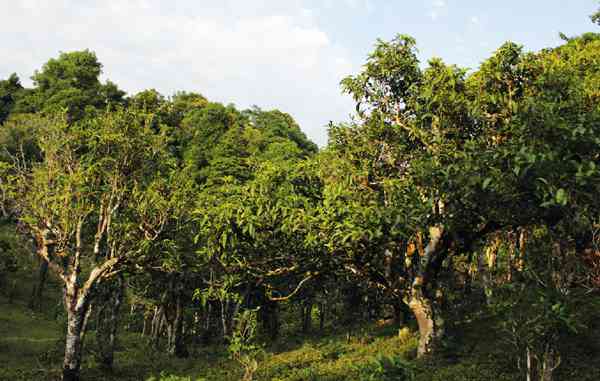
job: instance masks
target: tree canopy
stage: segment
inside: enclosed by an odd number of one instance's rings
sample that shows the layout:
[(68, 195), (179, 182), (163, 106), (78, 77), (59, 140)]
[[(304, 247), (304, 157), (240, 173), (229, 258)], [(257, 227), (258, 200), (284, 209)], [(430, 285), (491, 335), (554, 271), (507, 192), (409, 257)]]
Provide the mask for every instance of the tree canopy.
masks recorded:
[[(389, 41), (377, 40), (361, 71), (340, 81), (342, 91), (354, 99), (356, 112), (351, 122), (329, 124), (329, 144), (320, 151), (289, 114), (279, 110), (243, 109), (211, 101), (197, 92), (178, 92), (168, 97), (151, 88), (129, 96), (110, 81), (101, 83), (102, 65), (91, 50), (62, 53), (33, 74), (33, 88), (24, 88), (15, 74), (0, 82), (0, 201), (2, 223), (14, 227), (14, 237), (34, 238), (35, 253), (62, 284), (66, 326), (63, 380), (79, 380), (84, 336), (91, 318), (101, 364), (112, 367), (120, 305), (126, 301), (149, 346), (178, 357), (190, 356), (189, 347), (204, 342), (225, 343), (249, 381), (258, 369), (258, 337), (274, 343), (293, 314), (299, 312), (301, 332), (310, 332), (313, 316), (319, 316), (321, 330), (328, 322), (335, 329), (389, 318), (418, 330), (417, 358), (436, 358), (451, 350), (457, 322), (485, 317), (503, 331), (520, 371), (530, 379), (551, 380), (566, 354), (562, 340), (586, 330), (595, 315), (581, 312), (593, 309), (600, 286), (599, 222), (600, 162), (600, 34), (588, 33), (566, 39), (556, 47), (529, 52), (515, 42), (505, 42), (474, 71), (433, 58), (422, 64), (414, 38), (401, 34)], [(0, 278), (14, 270), (13, 242), (0, 242)]]

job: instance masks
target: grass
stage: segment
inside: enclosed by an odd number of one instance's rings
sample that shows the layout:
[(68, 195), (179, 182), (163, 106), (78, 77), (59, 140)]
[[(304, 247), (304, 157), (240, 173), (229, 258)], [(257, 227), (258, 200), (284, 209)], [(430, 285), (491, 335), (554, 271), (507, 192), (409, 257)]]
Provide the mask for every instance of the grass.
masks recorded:
[[(301, 342), (295, 340), (281, 341), (265, 350), (257, 377), (264, 380), (354, 380), (357, 373), (356, 365), (370, 361), (375, 356), (382, 353), (413, 356), (417, 338), (407, 330), (403, 330), (403, 335), (393, 334), (389, 337), (381, 337), (382, 331), (361, 332), (361, 337), (347, 337), (344, 333), (323, 338), (313, 337)], [(99, 367), (94, 358), (94, 335), (92, 331), (86, 335), (86, 348), (83, 365), (82, 378), (86, 380), (144, 380), (162, 374), (176, 375), (194, 380), (200, 379), (213, 380), (239, 380), (241, 375), (239, 367), (227, 357), (223, 347), (214, 346), (193, 349), (189, 359), (178, 359), (166, 356), (163, 352), (151, 350), (146, 341), (137, 334), (121, 333), (115, 357), (115, 369), (110, 374)], [(63, 326), (54, 320), (42, 315), (33, 313), (22, 304), (8, 304), (5, 298), (0, 299), (0, 380), (51, 380), (59, 378), (63, 346), (62, 333)]]
[[(366, 326), (355, 330), (356, 334), (334, 333), (322, 337), (317, 335), (309, 337), (290, 336), (266, 348), (260, 359), (260, 365), (255, 379), (287, 381), (380, 380), (380, 378), (367, 378), (373, 375), (382, 357), (403, 359), (414, 366), (417, 380), (487, 380), (491, 378), (470, 378), (478, 373), (489, 374), (490, 364), (468, 356), (455, 363), (441, 360), (436, 363), (414, 362), (417, 342), (416, 334), (405, 328), (399, 330), (395, 327), (378, 328)], [(115, 369), (109, 373), (99, 367), (94, 358), (94, 335), (91, 331), (86, 337), (86, 350), (83, 363), (82, 378), (86, 380), (145, 380), (154, 377), (167, 380), (166, 374), (183, 377), (177, 380), (239, 380), (241, 375), (239, 367), (228, 358), (222, 347), (194, 348), (189, 359), (177, 359), (166, 356), (163, 352), (151, 350), (145, 340), (137, 334), (121, 333), (115, 359)], [(32, 313), (23, 305), (6, 303), (6, 299), (0, 299), (0, 380), (53, 380), (59, 378), (62, 353), (61, 325), (45, 316)], [(514, 379), (503, 377), (494, 377), (499, 381)]]
[[(256, 380), (295, 381), (367, 381), (408, 380), (417, 381), (509, 381), (523, 379), (511, 355), (512, 350), (503, 340), (495, 320), (485, 313), (470, 314), (468, 320), (455, 316), (449, 343), (441, 355), (432, 360), (418, 362), (415, 358), (417, 338), (414, 328), (378, 327), (370, 325), (335, 332), (315, 333), (311, 336), (293, 335), (294, 328), (287, 327), (280, 340), (267, 346), (260, 358)], [(63, 336), (64, 322), (56, 320), (54, 310), (56, 303), (49, 299), (45, 301), (45, 313), (33, 313), (27, 306), (31, 280), (24, 279), (22, 288), (13, 290), (12, 304), (5, 296), (0, 296), (0, 380), (20, 381), (59, 380), (64, 344)], [(82, 366), (82, 379), (94, 381), (104, 380), (219, 381), (240, 380), (242, 372), (239, 366), (229, 359), (223, 346), (192, 347), (190, 357), (186, 359), (171, 358), (161, 351), (153, 350), (139, 334), (120, 331), (118, 339), (114, 371), (108, 372), (99, 366), (95, 359), (94, 331), (89, 332), (86, 337), (84, 358)], [(590, 324), (586, 332), (572, 337), (563, 344), (563, 364), (557, 372), (556, 380), (600, 381), (600, 323), (597, 312), (590, 311)], [(50, 282), (47, 295), (59, 295), (59, 288)]]
[[(268, 352), (262, 362), (258, 374), (258, 379), (271, 380), (358, 380), (361, 372), (361, 366), (365, 366), (379, 356), (410, 358), (414, 357), (417, 341), (415, 335), (406, 329), (392, 333), (388, 336), (381, 335), (382, 329), (366, 330), (361, 331), (360, 336), (350, 337), (343, 334), (339, 334), (326, 337), (316, 337), (308, 340), (297, 348), (288, 350), (280, 349), (274, 352)], [(388, 334), (390, 329), (384, 329)]]
[(58, 346), (62, 328), (56, 321), (49, 319), (45, 316), (31, 312), (28, 308), (18, 304), (8, 304), (6, 299), (0, 299), (0, 380), (38, 380), (47, 379), (49, 366), (61, 350)]

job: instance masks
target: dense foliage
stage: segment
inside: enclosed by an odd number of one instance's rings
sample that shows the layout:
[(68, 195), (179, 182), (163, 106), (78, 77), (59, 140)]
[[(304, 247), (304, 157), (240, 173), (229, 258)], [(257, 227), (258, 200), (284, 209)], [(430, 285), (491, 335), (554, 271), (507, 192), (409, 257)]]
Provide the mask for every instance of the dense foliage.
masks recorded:
[[(202, 94), (181, 92), (167, 98), (151, 88), (129, 97), (114, 84), (99, 82), (102, 66), (90, 50), (60, 54), (33, 74), (34, 88), (24, 88), (15, 74), (0, 82), (0, 212), (0, 285), (7, 296), (12, 293), (8, 280), (36, 270), (30, 308), (40, 310), (48, 269), (64, 291), (56, 314), (65, 326), (62, 380), (78, 380), (85, 358), (84, 335), (94, 331), (93, 355), (107, 372), (114, 366), (119, 330), (139, 333), (147, 339), (143, 345), (183, 359), (205, 346), (226, 347), (245, 380), (279, 376), (275, 368), (262, 369), (265, 350), (296, 329), (306, 336), (316, 330), (347, 333), (347, 342), (368, 324), (407, 326), (418, 331), (418, 343), (405, 327), (398, 335), (396, 349), (363, 364), (344, 364), (349, 378), (371, 380), (414, 380), (425, 375), (445, 380), (443, 360), (453, 357), (471, 321), (510, 351), (510, 367), (501, 372), (498, 363), (482, 372), (465, 366), (463, 377), (510, 379), (519, 373), (530, 379), (549, 380), (571, 372), (569, 339), (590, 333), (600, 312), (597, 301), (600, 284), (600, 91), (600, 34), (589, 33), (566, 39), (561, 46), (528, 53), (518, 43), (506, 42), (474, 72), (433, 59), (423, 65), (418, 59), (415, 39), (404, 35), (377, 44), (360, 72), (341, 81), (342, 90), (356, 101), (356, 115), (351, 123), (329, 125), (329, 145), (321, 150), (307, 138), (290, 115), (278, 110), (240, 109), (207, 100)], [(306, 368), (293, 379), (322, 379), (317, 368)], [(437, 366), (441, 372), (434, 377), (428, 368)], [(40, 261), (23, 265), (26, 256)], [(331, 347), (331, 358), (343, 356)]]

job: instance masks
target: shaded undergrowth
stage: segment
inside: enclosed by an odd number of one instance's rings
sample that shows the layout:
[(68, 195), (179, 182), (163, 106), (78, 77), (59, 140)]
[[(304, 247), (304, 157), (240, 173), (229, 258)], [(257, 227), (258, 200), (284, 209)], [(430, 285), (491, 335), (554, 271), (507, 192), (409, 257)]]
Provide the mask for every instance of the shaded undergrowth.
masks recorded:
[[(260, 359), (256, 380), (303, 381), (317, 380), (420, 381), (471, 381), (486, 380), (505, 381), (522, 379), (512, 349), (502, 339), (502, 332), (489, 314), (481, 313), (468, 319), (458, 320), (449, 330), (448, 344), (436, 358), (423, 361), (415, 359), (417, 336), (413, 329), (392, 326), (380, 327), (369, 325), (320, 334), (316, 332), (307, 336), (289, 334), (266, 346)], [(119, 337), (114, 369), (110, 371), (101, 368), (95, 360), (94, 331), (87, 334), (82, 376), (83, 380), (167, 380), (171, 381), (222, 380), (239, 380), (242, 372), (236, 364), (228, 358), (226, 350), (223, 346), (194, 346), (188, 359), (169, 358), (164, 352), (151, 349), (146, 340), (136, 333), (122, 332)], [(59, 378), (63, 347), (62, 323), (48, 314), (32, 313), (24, 303), (14, 302), (10, 304), (5, 297), (0, 297), (0, 380), (54, 380)], [(563, 344), (563, 364), (557, 373), (557, 380), (600, 380), (600, 366), (597, 361), (600, 357), (599, 338), (588, 334), (573, 337)], [(598, 332), (598, 327), (592, 326), (589, 332)]]

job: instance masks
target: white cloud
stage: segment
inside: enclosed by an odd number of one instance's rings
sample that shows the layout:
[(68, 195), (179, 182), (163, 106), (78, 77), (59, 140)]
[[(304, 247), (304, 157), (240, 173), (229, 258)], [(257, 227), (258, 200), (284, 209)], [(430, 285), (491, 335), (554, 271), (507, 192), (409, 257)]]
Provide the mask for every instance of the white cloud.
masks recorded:
[[(239, 0), (166, 2), (157, 0), (52, 0), (23, 0), (5, 3), (0, 18), (0, 56), (0, 79), (15, 71), (24, 79), (60, 51), (68, 51), (88, 48), (96, 52), (104, 66), (105, 76), (132, 93), (152, 86), (168, 96), (177, 90), (198, 91), (215, 100), (246, 107), (256, 104), (264, 108), (279, 108), (293, 115), (311, 138), (323, 145), (326, 139), (325, 124), (331, 119), (344, 119), (351, 108), (348, 100), (340, 95), (338, 83), (341, 78), (354, 70), (348, 55), (319, 27), (311, 10), (300, 0), (280, 2), (273, 0), (256, 0), (251, 3)], [(369, 1), (354, 0), (358, 6), (367, 6)]]
[(475, 25), (479, 25), (481, 22), (478, 16), (473, 16), (470, 18), (470, 22)]

